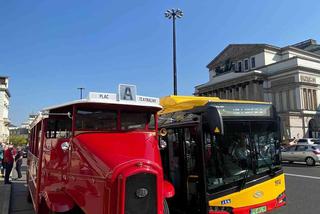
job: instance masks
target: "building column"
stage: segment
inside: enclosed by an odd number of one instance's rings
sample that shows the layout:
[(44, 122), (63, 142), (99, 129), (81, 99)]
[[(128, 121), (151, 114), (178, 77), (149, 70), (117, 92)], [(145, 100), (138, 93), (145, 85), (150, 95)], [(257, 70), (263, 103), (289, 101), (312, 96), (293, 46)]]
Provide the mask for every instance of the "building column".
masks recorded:
[(240, 85), (242, 84), (238, 85), (239, 93), (239, 100), (242, 100), (243, 98), (242, 85)]
[(252, 96), (253, 100), (256, 100), (257, 98), (257, 85), (255, 81), (252, 81), (252, 84), (253, 88), (252, 86), (253, 90), (253, 98)]
[(236, 94), (235, 88), (236, 87), (232, 86), (232, 98), (234, 101), (235, 97), (235, 92)]
[(230, 99), (229, 87), (228, 89), (227, 87), (225, 92), (226, 94), (226, 99)]
[(249, 84), (251, 83), (248, 82), (245, 87), (246, 97), (247, 100), (249, 100)]
[(295, 99), (294, 101), (297, 108), (297, 110), (299, 110), (303, 109), (303, 99), (301, 95), (301, 90), (298, 86), (296, 89), (295, 87), (294, 94)]

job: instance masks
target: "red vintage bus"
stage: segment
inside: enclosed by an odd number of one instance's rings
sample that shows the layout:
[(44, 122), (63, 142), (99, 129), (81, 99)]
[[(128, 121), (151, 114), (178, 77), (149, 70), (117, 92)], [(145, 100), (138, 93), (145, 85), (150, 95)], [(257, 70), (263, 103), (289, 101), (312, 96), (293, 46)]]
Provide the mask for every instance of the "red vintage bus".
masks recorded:
[(159, 150), (157, 128), (157, 113), (161, 108), (157, 98), (139, 96), (134, 93), (135, 87), (128, 85), (121, 85), (119, 94), (101, 93), (90, 93), (88, 99), (77, 100), (72, 102), (44, 109), (32, 123), (30, 137), (30, 150), (28, 154), (28, 171), (27, 180), (29, 191), (29, 198), (33, 203), (36, 213), (75, 213), (98, 214), (165, 214), (169, 213), (165, 199), (174, 196), (174, 189), (172, 185), (163, 179), (163, 172)]

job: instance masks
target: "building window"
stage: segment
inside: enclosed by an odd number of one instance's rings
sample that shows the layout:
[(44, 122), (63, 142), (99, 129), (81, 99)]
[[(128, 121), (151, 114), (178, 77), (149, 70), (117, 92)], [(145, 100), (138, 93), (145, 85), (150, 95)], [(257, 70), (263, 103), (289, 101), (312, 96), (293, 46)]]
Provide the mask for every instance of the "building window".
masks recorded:
[(248, 70), (249, 68), (249, 63), (248, 59), (245, 59), (244, 64), (244, 70)]
[(242, 72), (242, 62), (238, 62), (238, 71), (241, 72)]
[(255, 68), (256, 64), (255, 66), (255, 57), (252, 57), (251, 60), (251, 68)]

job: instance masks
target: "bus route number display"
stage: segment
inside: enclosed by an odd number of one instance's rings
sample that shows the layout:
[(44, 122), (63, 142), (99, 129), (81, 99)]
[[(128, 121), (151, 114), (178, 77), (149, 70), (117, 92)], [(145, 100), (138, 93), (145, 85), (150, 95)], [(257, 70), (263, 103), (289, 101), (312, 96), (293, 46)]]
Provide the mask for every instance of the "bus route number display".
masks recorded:
[(257, 116), (264, 117), (270, 117), (271, 115), (271, 105), (267, 104), (249, 104), (239, 103), (235, 104), (231, 103), (212, 103), (212, 105), (216, 107), (222, 116), (233, 117), (231, 116), (240, 117), (244, 116), (247, 117), (253, 117)]

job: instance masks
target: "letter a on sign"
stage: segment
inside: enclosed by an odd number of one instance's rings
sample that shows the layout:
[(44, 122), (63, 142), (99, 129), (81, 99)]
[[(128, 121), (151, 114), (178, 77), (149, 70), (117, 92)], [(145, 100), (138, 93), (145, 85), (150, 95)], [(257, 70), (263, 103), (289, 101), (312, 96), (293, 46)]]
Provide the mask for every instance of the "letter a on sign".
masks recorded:
[(133, 85), (120, 84), (119, 87), (119, 99), (122, 100), (132, 101), (136, 101), (136, 87), (137, 86)]

